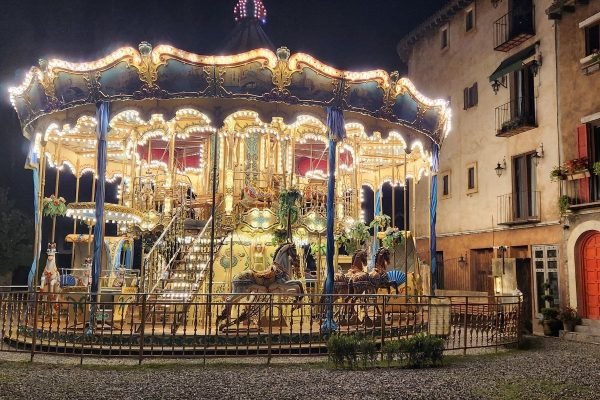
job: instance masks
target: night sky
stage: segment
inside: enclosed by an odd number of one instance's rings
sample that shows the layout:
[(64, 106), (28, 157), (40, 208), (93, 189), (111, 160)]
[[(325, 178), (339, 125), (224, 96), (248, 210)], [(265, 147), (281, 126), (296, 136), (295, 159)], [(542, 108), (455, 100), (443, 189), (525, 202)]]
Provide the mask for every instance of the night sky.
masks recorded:
[[(154, 45), (167, 44), (189, 51), (201, 53), (214, 53), (234, 26), (232, 11), (236, 0), (181, 0), (177, 1), (151, 0), (142, 1), (112, 0), (101, 1), (71, 0), (32, 1), (28, 0), (3, 0), (0, 15), (0, 133), (2, 140), (0, 147), (0, 187), (9, 187), (19, 207), (28, 212), (32, 211), (32, 192), (31, 173), (23, 169), (27, 151), (27, 143), (22, 137), (17, 117), (9, 103), (7, 89), (20, 83), (29, 67), (37, 64), (38, 58), (61, 58), (73, 61), (88, 61), (99, 58), (124, 45), (135, 47), (144, 39)], [(268, 12), (268, 20), (264, 28), (276, 46), (285, 45), (293, 51), (307, 52), (335, 67), (358, 70), (370, 68), (383, 68), (389, 70), (404, 70), (394, 48), (398, 40), (448, 0), (372, 0), (368, 1), (314, 0), (263, 0)], [(54, 186), (50, 176), (47, 186)]]

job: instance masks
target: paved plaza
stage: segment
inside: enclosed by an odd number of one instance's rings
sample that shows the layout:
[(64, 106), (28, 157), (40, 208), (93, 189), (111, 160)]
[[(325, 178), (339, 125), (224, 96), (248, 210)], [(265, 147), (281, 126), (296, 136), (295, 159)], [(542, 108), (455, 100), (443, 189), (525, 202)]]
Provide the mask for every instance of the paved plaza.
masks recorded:
[(72, 399), (87, 398), (128, 399), (183, 398), (206, 399), (455, 399), (596, 399), (600, 386), (598, 375), (600, 368), (600, 346), (570, 342), (558, 339), (529, 338), (532, 349), (484, 353), (464, 357), (452, 355), (448, 357), (444, 367), (418, 370), (377, 368), (355, 371), (329, 369), (323, 359), (301, 359), (277, 358), (268, 366), (264, 360), (214, 360), (204, 365), (196, 361), (180, 360), (145, 361), (141, 367), (131, 360), (105, 360), (85, 359), (81, 367), (79, 358), (63, 358), (37, 355), (34, 364), (26, 362), (26, 354), (0, 354), (0, 399)]

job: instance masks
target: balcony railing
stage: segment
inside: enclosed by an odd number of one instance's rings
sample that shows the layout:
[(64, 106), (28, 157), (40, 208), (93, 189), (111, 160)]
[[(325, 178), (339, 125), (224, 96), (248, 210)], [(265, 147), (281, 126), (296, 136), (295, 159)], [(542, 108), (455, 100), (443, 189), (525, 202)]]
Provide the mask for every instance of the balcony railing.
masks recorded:
[(573, 174), (568, 174), (561, 181), (563, 196), (566, 196), (566, 203), (571, 210), (574, 210), (591, 207), (596, 207), (600, 206), (600, 177), (593, 175), (587, 169)]
[(498, 196), (497, 201), (497, 209), (498, 225), (514, 225), (532, 223), (536, 223), (541, 221), (541, 195), (539, 191), (520, 191)]
[(532, 3), (524, 6), (520, 6), (513, 9), (503, 16), (494, 22), (494, 49), (498, 51), (506, 52), (521, 44), (528, 39), (535, 35), (534, 12), (534, 7)]
[(496, 135), (500, 137), (509, 137), (514, 135), (537, 127), (536, 116), (536, 102), (534, 96), (519, 97), (504, 104), (496, 108), (495, 111)]

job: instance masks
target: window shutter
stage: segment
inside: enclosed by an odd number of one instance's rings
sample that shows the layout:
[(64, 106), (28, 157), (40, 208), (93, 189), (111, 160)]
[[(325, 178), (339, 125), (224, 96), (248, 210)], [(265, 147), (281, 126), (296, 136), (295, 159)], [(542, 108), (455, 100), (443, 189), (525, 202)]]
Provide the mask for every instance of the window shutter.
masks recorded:
[(472, 97), (472, 105), (475, 106), (478, 104), (478, 86), (475, 82), (472, 88), (473, 92)]
[(465, 88), (463, 91), (464, 99), (464, 110), (468, 109), (469, 107), (469, 88)]
[[(588, 157), (588, 132), (586, 124), (582, 124), (577, 127), (577, 149), (579, 158)], [(590, 203), (590, 180), (589, 176), (579, 180), (579, 198), (582, 203)]]

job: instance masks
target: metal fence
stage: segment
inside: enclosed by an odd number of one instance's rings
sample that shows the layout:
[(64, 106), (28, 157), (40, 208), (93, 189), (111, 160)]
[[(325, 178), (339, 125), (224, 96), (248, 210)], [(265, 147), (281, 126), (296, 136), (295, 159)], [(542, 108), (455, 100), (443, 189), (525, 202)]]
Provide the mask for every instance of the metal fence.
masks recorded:
[[(224, 296), (213, 296), (210, 303), (208, 295), (198, 295), (193, 303), (160, 302), (145, 294), (102, 295), (102, 301), (91, 303), (86, 293), (64, 293), (57, 299), (39, 293), (5, 292), (0, 294), (0, 352), (30, 352), (32, 360), (35, 354), (54, 354), (84, 357), (130, 357), (140, 359), (155, 357), (194, 357), (198, 358), (248, 356), (270, 357), (279, 355), (305, 356), (326, 354), (327, 336), (320, 331), (326, 308), (324, 295), (304, 295), (302, 299), (271, 294), (252, 295), (234, 303), (227, 303)], [(357, 295), (335, 299), (333, 310), (339, 334), (350, 334), (374, 340), (380, 348), (386, 341), (422, 333), (444, 337), (446, 350), (463, 350), (512, 344), (519, 341), (521, 320), (521, 297), (492, 297), (458, 296), (449, 297), (407, 296), (401, 295)]]

